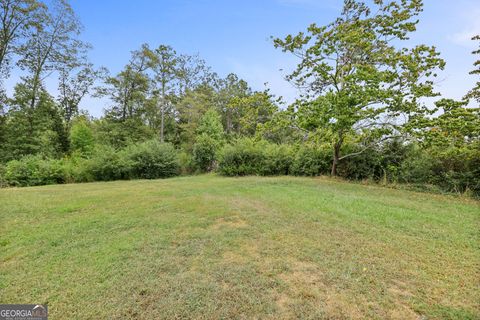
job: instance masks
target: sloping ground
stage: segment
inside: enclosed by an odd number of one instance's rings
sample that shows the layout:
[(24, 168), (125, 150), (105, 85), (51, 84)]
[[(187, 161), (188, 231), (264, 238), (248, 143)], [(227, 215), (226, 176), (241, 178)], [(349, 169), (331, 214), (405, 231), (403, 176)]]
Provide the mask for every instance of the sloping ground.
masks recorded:
[(213, 176), (199, 176), (166, 180), (99, 183), (0, 190), (0, 303), (48, 303), (51, 319), (84, 319), (127, 318), (154, 319), (189, 318), (204, 319), (227, 318), (294, 319), (480, 319), (480, 313), (480, 206), (478, 202), (435, 195), (401, 191), (321, 179), (283, 177), (275, 178), (225, 178)]

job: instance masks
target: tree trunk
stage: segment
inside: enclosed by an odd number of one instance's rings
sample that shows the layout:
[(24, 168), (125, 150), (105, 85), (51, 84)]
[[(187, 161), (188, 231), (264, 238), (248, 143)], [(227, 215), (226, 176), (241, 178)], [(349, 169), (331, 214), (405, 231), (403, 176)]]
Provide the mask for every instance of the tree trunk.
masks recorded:
[(30, 102), (30, 106), (31, 110), (34, 110), (35, 108), (36, 101), (37, 83), (37, 78), (36, 76), (33, 80), (32, 90), (32, 94)]
[(343, 141), (343, 137), (341, 136), (340, 136), (338, 141), (334, 144), (333, 157), (331, 172), (331, 176), (335, 177), (336, 175), (337, 177), (337, 168), (340, 158), (340, 152)]
[(230, 134), (232, 130), (232, 117), (230, 108), (227, 108), (226, 113), (226, 128), (227, 134)]
[(167, 102), (166, 95), (166, 84), (165, 80), (162, 80), (161, 87), (161, 93), (160, 91), (161, 97), (159, 101), (161, 108), (160, 113), (161, 111), (161, 115), (160, 134), (160, 140), (163, 144), (164, 140), (164, 125), (165, 111)]
[(161, 112), (161, 117), (160, 134), (160, 140), (163, 144), (164, 140), (164, 121), (165, 107), (164, 103), (162, 103)]
[(331, 172), (331, 176), (337, 176), (337, 167), (339, 160), (339, 150), (337, 149), (337, 145), (335, 145), (334, 148), (333, 160), (332, 165)]

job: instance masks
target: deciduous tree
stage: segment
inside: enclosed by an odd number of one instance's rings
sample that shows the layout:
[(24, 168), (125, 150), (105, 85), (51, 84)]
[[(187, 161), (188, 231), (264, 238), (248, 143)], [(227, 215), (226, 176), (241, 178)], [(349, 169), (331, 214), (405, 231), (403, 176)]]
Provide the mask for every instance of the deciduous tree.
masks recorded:
[(4, 79), (8, 77), (10, 69), (12, 66), (12, 55), (16, 53), (22, 54), (20, 48), (23, 42), (28, 39), (33, 28), (41, 26), (42, 18), (45, 14), (46, 6), (40, 2), (35, 0), (0, 0), (0, 79)]
[(165, 134), (165, 119), (166, 113), (172, 108), (172, 99), (178, 84), (178, 72), (177, 68), (178, 60), (177, 53), (171, 46), (161, 45), (154, 50), (149, 50), (149, 66), (154, 74), (153, 78), (154, 94), (157, 99), (160, 112), (160, 141), (163, 142)]
[(371, 6), (357, 0), (345, 0), (341, 15), (333, 22), (324, 26), (311, 25), (306, 33), (302, 32), (295, 36), (289, 35), (284, 39), (274, 39), (274, 45), (284, 51), (292, 53), (301, 59), (297, 67), (287, 78), (304, 91), (303, 97), (296, 105), (300, 117), (299, 127), (310, 130), (318, 128), (329, 129), (333, 156), (331, 174), (336, 176), (338, 163), (343, 159), (359, 153), (341, 154), (346, 135), (357, 133), (366, 150), (372, 142), (397, 132), (401, 123), (408, 120), (409, 115), (421, 112), (419, 99), (423, 97), (435, 96), (432, 79), (436, 76), (436, 70), (443, 68), (444, 63), (434, 47), (423, 45), (411, 47), (400, 47), (401, 43), (408, 39), (411, 32), (415, 31), (418, 21), (417, 17), (422, 10), (422, 2), (418, 0), (408, 0), (394, 1), (375, 0)]
[(74, 66), (66, 66), (61, 68), (59, 74), (59, 95), (57, 99), (62, 109), (66, 127), (69, 128), (73, 117), (79, 113), (79, 105), (81, 101), (90, 91), (96, 80), (106, 76), (106, 70), (102, 68), (100, 69), (95, 69), (92, 63), (82, 63)]
[(34, 30), (26, 43), (23, 44), (20, 49), (24, 53), (19, 62), (20, 67), (28, 72), (28, 76), (24, 78), (24, 81), (30, 88), (32, 96), (30, 98), (30, 108), (35, 108), (38, 96), (44, 80), (48, 76), (54, 71), (58, 71), (61, 65), (71, 64), (82, 55), (87, 47), (78, 37), (82, 27), (71, 7), (66, 0), (54, 0), (47, 13), (42, 14), (39, 22), (33, 26)]
[[(475, 99), (477, 103), (480, 103), (480, 82), (478, 79), (474, 87), (467, 93), (466, 98), (469, 99)], [(470, 72), (470, 74), (479, 76), (480, 78), (480, 58), (474, 62), (475, 69)], [(476, 35), (471, 39), (478, 42), (478, 49), (474, 50), (472, 53), (476, 55), (480, 56), (480, 35)]]

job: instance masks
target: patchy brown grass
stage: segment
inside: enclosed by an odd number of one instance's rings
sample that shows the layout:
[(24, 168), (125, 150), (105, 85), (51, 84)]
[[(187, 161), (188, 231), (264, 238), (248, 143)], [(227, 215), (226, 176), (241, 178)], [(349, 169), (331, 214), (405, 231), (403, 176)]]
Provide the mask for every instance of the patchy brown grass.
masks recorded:
[(0, 190), (0, 302), (5, 303), (32, 302), (48, 303), (51, 317), (57, 319), (125, 318), (129, 319), (480, 319), (480, 238), (480, 207), (478, 203), (455, 198), (345, 183), (333, 180), (284, 177), (228, 179), (210, 175), (157, 181), (136, 181)]
[(244, 228), (248, 227), (248, 224), (243, 220), (238, 217), (228, 217), (226, 218), (220, 218), (215, 220), (212, 226), (212, 229), (216, 230), (224, 228), (230, 228), (235, 229), (240, 228)]

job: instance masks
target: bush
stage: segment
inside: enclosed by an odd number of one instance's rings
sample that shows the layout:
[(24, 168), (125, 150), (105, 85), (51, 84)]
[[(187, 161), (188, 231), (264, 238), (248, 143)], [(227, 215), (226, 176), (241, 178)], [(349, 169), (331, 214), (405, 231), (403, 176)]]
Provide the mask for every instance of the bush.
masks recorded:
[(236, 141), (233, 145), (228, 145), (222, 150), (218, 169), (221, 174), (229, 176), (258, 175), (286, 175), (290, 173), (290, 168), (293, 161), (293, 149), (288, 145), (279, 145), (262, 141), (254, 141), (250, 139), (241, 139)]
[(435, 159), (431, 157), (428, 153), (416, 146), (412, 146), (407, 155), (407, 157), (402, 163), (400, 167), (399, 182), (404, 183), (417, 185), (424, 184), (432, 184), (433, 180), (432, 179), (433, 170)]
[(171, 144), (163, 144), (157, 141), (153, 140), (138, 144), (132, 145), (122, 150), (118, 151), (111, 147), (107, 146), (97, 146), (90, 158), (86, 159), (78, 156), (74, 156), (64, 161), (67, 182), (80, 182), (103, 181), (122, 180), (140, 178), (148, 179), (163, 178), (178, 175), (179, 171), (179, 165), (176, 151)]
[(179, 152), (178, 155), (179, 164), (180, 170), (180, 174), (182, 175), (186, 175), (193, 174), (196, 170), (196, 166), (193, 159), (192, 154), (183, 150), (183, 151)]
[(445, 149), (436, 149), (430, 150), (429, 154), (436, 160), (432, 161), (431, 174), (431, 183), (439, 186), (445, 191), (458, 193), (471, 192), (476, 195), (480, 195), (480, 150), (473, 148), (466, 148), (452, 147)]
[(263, 162), (260, 169), (260, 175), (287, 175), (289, 174), (294, 160), (292, 148), (288, 145), (280, 145), (268, 143), (264, 143), (260, 146), (263, 151)]
[(408, 144), (402, 139), (395, 139), (384, 144), (380, 150), (378, 155), (380, 156), (381, 177), (385, 183), (390, 182), (397, 183), (399, 180), (401, 172), (401, 167), (403, 163), (407, 157), (409, 152), (414, 148), (414, 145)]
[(207, 172), (213, 170), (215, 166), (215, 162), (217, 161), (217, 155), (219, 147), (219, 143), (214, 139), (206, 134), (202, 134), (197, 140), (193, 147), (193, 155), (192, 159), (196, 168), (203, 172)]
[(411, 145), (408, 152), (399, 169), (398, 176), (398, 181), (404, 183), (414, 185), (422, 189), (432, 190), (432, 185), (445, 192), (463, 193), (468, 192), (478, 196), (480, 195), (480, 149), (474, 148), (451, 147), (447, 148), (433, 147), (427, 149), (423, 149), (415, 145)]
[(374, 148), (366, 150), (362, 153), (363, 146), (351, 144), (352, 145), (346, 145), (343, 151), (345, 154), (349, 154), (357, 152), (362, 152), (357, 155), (343, 159), (339, 163), (337, 173), (340, 177), (351, 180), (360, 180), (369, 179), (377, 181), (383, 177), (386, 172), (382, 167), (382, 153)]
[(70, 131), (70, 138), (71, 150), (78, 153), (83, 156), (90, 156), (94, 148), (95, 143), (94, 138), (93, 131), (88, 124), (84, 121), (77, 121), (72, 127)]
[(196, 131), (197, 137), (196, 142), (193, 147), (193, 161), (197, 170), (204, 172), (210, 171), (214, 169), (217, 160), (218, 152), (224, 141), (224, 133), (220, 115), (213, 109), (209, 109), (202, 117)]
[(65, 173), (62, 164), (60, 160), (44, 159), (39, 156), (33, 156), (29, 155), (19, 160), (13, 160), (7, 163), (5, 170), (4, 178), (7, 184), (13, 186), (35, 186), (60, 183), (65, 183)]
[(297, 150), (293, 161), (291, 170), (292, 174), (296, 175), (311, 176), (315, 176), (323, 174), (329, 174), (332, 160), (331, 150), (317, 145), (302, 145)]
[(92, 159), (86, 159), (82, 157), (77, 154), (73, 156), (68, 158), (63, 159), (63, 166), (65, 173), (65, 182), (68, 183), (91, 182), (95, 181), (95, 177), (94, 177), (91, 169), (93, 161)]
[(6, 170), (5, 166), (0, 163), (0, 188), (6, 187), (7, 185), (7, 183), (5, 179), (5, 170)]
[(218, 170), (221, 174), (229, 176), (259, 175), (262, 171), (262, 166), (265, 156), (261, 143), (256, 143), (250, 139), (239, 139), (232, 145), (228, 145), (222, 150), (219, 161)]
[(125, 179), (131, 178), (131, 174), (133, 163), (120, 152), (117, 151), (111, 147), (105, 146), (97, 147), (92, 157), (84, 162), (82, 161), (77, 162), (81, 166), (74, 172), (78, 182), (89, 181), (90, 176), (95, 181), (107, 181)]
[(165, 178), (175, 176), (179, 174), (179, 164), (177, 152), (171, 144), (165, 143), (161, 143), (156, 140), (152, 140), (136, 145), (129, 146), (123, 153), (125, 161), (122, 163), (130, 165), (130, 178), (141, 178), (148, 179)]

